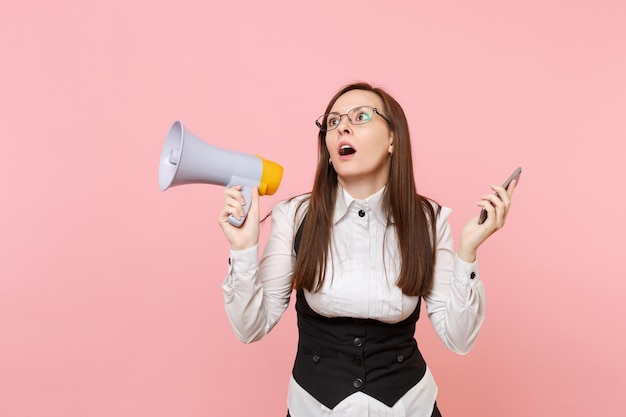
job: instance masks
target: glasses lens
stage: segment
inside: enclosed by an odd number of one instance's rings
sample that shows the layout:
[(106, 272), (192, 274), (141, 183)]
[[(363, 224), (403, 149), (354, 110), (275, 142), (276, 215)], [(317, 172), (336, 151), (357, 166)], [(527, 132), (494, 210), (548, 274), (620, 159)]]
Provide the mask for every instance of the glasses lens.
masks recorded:
[(328, 131), (336, 129), (340, 122), (341, 116), (337, 113), (328, 113), (330, 114), (325, 114), (319, 117), (316, 121), (316, 125), (323, 131)]
[[(374, 112), (374, 108), (367, 106), (361, 106), (348, 111), (347, 116), (351, 124), (358, 125), (365, 124), (371, 121)], [(316, 125), (323, 131), (330, 131), (336, 129), (341, 122), (342, 115), (338, 113), (329, 113), (319, 117), (316, 121)]]
[(362, 106), (351, 110), (348, 114), (348, 116), (351, 122), (356, 125), (368, 123), (372, 119), (373, 113), (373, 107)]

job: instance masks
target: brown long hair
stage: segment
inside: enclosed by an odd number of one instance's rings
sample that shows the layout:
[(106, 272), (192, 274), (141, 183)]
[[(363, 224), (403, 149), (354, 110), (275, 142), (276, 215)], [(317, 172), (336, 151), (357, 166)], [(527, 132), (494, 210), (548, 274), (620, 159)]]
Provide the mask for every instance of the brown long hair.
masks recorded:
[[(401, 268), (397, 284), (404, 294), (412, 296), (425, 295), (431, 290), (435, 260), (436, 230), (436, 217), (440, 209), (438, 205), (436, 210), (428, 199), (417, 193), (414, 178), (409, 130), (404, 112), (398, 102), (381, 88), (375, 88), (367, 83), (355, 83), (346, 86), (337, 92), (328, 105), (324, 113), (328, 113), (338, 98), (351, 90), (362, 90), (374, 92), (383, 100), (383, 112), (390, 120), (394, 139), (389, 178), (383, 196), (383, 209), (386, 213), (388, 224), (393, 225), (398, 239), (401, 258)], [(327, 261), (330, 251), (332, 224), (338, 184), (337, 174), (329, 162), (330, 155), (325, 144), (326, 132), (320, 131), (318, 137), (318, 162), (312, 191), (309, 197), (302, 202), (298, 209), (305, 207), (304, 203), (308, 202), (299, 250), (292, 278), (292, 285), (296, 290), (303, 289), (313, 292), (320, 291), (325, 278)]]

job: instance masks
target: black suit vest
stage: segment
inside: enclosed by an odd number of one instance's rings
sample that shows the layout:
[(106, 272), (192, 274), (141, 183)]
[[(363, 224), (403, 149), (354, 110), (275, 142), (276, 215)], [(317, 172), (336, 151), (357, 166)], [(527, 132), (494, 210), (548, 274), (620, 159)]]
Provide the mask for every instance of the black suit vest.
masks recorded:
[[(414, 336), (416, 323), (419, 318), (421, 296), (414, 312), (406, 319), (398, 323), (391, 324), (371, 319), (356, 319), (347, 317), (329, 318), (316, 313), (308, 304), (303, 290), (298, 290), (296, 296), (296, 307), (299, 335), (298, 350), (293, 369), (293, 377), (298, 384), (329, 409), (333, 409), (336, 405), (348, 396), (356, 392), (361, 391), (391, 407), (410, 389), (420, 381), (426, 372), (426, 364), (418, 348)], [(300, 226), (293, 246), (297, 254), (301, 237), (302, 226)]]

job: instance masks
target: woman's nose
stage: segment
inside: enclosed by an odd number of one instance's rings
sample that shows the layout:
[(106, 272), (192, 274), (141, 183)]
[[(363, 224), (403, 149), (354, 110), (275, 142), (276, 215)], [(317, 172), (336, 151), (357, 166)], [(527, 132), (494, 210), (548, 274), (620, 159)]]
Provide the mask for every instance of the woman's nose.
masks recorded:
[(338, 132), (342, 133), (347, 133), (351, 132), (351, 123), (348, 118), (348, 115), (343, 115), (340, 120), (339, 124), (337, 128)]

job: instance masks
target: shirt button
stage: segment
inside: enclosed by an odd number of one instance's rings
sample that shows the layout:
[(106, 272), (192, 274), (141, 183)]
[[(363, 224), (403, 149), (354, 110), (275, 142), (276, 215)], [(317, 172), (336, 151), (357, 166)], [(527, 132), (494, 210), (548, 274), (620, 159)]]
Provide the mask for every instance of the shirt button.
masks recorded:
[(353, 387), (357, 389), (359, 389), (363, 386), (363, 382), (362, 379), (358, 378), (353, 381)]
[(365, 211), (361, 209), (362, 210), (359, 210), (358, 214), (360, 217), (364, 217), (365, 215)]
[(363, 340), (360, 338), (358, 337), (353, 340), (354, 347), (361, 347), (363, 344)]

